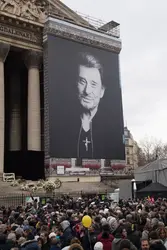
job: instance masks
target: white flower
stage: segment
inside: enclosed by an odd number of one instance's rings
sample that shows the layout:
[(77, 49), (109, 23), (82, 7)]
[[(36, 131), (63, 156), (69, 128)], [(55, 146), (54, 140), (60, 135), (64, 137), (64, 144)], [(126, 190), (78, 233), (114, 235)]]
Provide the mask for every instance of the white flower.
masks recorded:
[(19, 185), (18, 180), (17, 182), (16, 180), (12, 182), (11, 185), (13, 187), (17, 187)]
[(56, 188), (56, 184), (52, 181), (46, 181), (43, 186), (44, 190), (48, 192), (54, 191)]

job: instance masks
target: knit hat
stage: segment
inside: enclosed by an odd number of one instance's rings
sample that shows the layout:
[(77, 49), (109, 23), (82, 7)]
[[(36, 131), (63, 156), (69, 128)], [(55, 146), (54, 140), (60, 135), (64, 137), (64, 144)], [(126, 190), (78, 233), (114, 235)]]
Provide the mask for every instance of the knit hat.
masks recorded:
[(107, 222), (106, 218), (103, 217), (101, 220), (101, 222), (102, 226), (106, 224)]
[(118, 225), (118, 223), (115, 217), (111, 216), (107, 218), (107, 221), (110, 227), (110, 229), (112, 233), (117, 229)]
[(26, 242), (26, 238), (22, 237), (20, 237), (18, 241), (18, 244), (21, 245), (25, 242)]
[(17, 228), (15, 231), (16, 234), (18, 235), (22, 235), (23, 233), (23, 229), (21, 228)]
[(53, 238), (54, 237), (55, 239), (56, 235), (54, 232), (51, 232), (49, 235), (49, 239)]
[(97, 242), (94, 246), (94, 250), (103, 250), (103, 244), (101, 242)]

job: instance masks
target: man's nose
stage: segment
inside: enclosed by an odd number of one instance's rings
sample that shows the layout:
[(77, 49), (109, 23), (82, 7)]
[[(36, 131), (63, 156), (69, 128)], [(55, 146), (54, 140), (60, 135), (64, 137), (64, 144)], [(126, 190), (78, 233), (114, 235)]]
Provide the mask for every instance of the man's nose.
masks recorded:
[(92, 90), (91, 86), (88, 82), (85, 87), (85, 92), (86, 94), (90, 94), (92, 91)]

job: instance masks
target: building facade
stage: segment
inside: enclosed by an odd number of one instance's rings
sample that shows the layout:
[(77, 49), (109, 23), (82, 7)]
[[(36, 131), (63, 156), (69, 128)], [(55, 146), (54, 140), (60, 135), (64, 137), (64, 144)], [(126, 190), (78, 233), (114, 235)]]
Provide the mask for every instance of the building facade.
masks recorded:
[[(13, 172), (20, 176), (26, 176), (26, 178), (31, 178), (32, 174), (34, 179), (39, 178), (44, 176), (44, 158), (47, 153), (48, 145), (46, 135), (44, 143), (44, 135), (49, 133), (46, 116), (47, 110), (47, 101), (44, 95), (47, 96), (47, 90), (45, 87), (48, 76), (44, 69), (47, 67), (47, 58), (44, 49), (48, 34), (53, 34), (57, 37), (76, 42), (108, 51), (119, 54), (121, 50), (121, 41), (117, 29), (118, 24), (112, 21), (97, 28), (63, 4), (61, 1), (57, 0), (29, 0), (26, 2), (22, 0), (18, 1), (16, 0), (10, 1), (6, 0), (2, 0), (0, 6), (0, 176), (5, 172)], [(120, 101), (120, 109), (122, 113), (122, 101)], [(70, 159), (66, 159), (68, 161), (75, 162)]]
[(132, 170), (132, 171), (138, 167), (138, 145), (136, 141), (134, 139), (130, 131), (127, 127), (124, 128), (125, 144), (125, 153), (126, 159), (127, 169)]

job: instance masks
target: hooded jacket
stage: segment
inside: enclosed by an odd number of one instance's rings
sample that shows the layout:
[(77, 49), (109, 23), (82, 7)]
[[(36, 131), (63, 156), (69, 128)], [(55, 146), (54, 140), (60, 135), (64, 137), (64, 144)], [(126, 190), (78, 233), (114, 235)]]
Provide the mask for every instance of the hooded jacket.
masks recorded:
[(104, 238), (102, 237), (102, 233), (98, 235), (97, 240), (103, 244), (103, 250), (111, 250), (112, 248), (112, 242), (114, 239), (113, 235), (110, 234), (108, 238)]
[(69, 245), (70, 245), (71, 239), (73, 238), (72, 233), (72, 231), (70, 227), (70, 222), (66, 220), (64, 220), (61, 224), (61, 225), (63, 232), (63, 236), (61, 238), (62, 242), (62, 246), (61, 247), (63, 248)]

